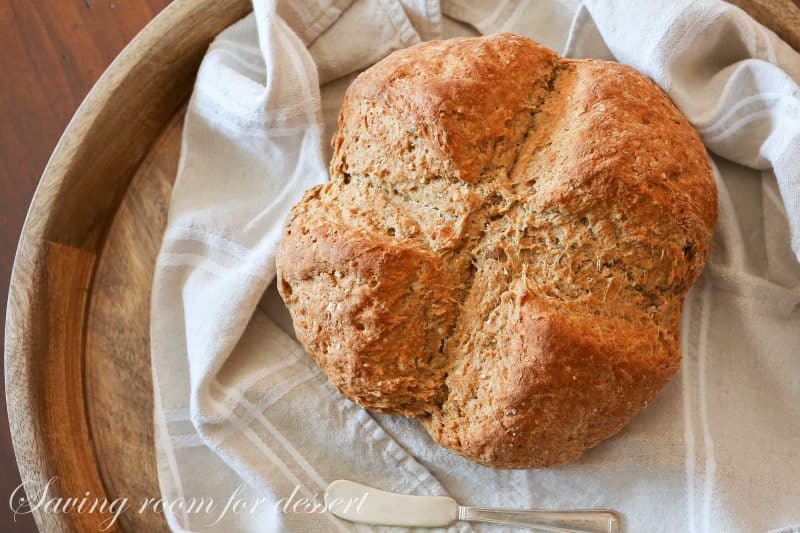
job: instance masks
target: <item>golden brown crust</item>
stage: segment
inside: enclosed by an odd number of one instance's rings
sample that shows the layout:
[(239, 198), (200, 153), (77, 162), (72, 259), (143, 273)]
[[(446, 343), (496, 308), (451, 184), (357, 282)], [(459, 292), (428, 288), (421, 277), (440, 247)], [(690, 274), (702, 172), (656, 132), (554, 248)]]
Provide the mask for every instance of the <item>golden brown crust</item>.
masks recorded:
[(502, 468), (537, 467), (565, 463), (623, 427), (669, 381), (679, 365), (678, 322), (683, 296), (699, 275), (708, 253), (717, 212), (715, 185), (703, 147), (695, 131), (659, 88), (630, 67), (611, 62), (566, 60), (522, 36), (505, 35), (427, 43), (394, 53), (361, 75), (348, 90), (341, 111), (328, 184), (313, 189), (293, 208), (278, 255), (279, 289), (291, 313), (299, 339), (341, 392), (367, 408), (419, 418), (436, 441), (476, 462)]
[[(411, 416), (423, 415), (443, 400), (445, 361), (438, 351), (456, 311), (452, 280), (438, 267), (435, 255), (419, 247), (394, 243), (389, 239), (376, 238), (374, 234), (347, 226), (333, 212), (335, 208), (325, 202), (336, 195), (337, 183), (331, 183), (310, 190), (294, 210), (286, 230), (285, 244), (281, 248), (281, 280), (279, 291), (291, 309), (298, 338), (338, 388), (348, 397), (372, 409)], [(294, 290), (295, 280), (302, 282), (299, 290)]]
[[(486, 169), (514, 153), (524, 131), (514, 125), (524, 120), (547, 93), (547, 85), (554, 73), (557, 57), (553, 52), (524, 37), (506, 34), (478, 39), (454, 39), (447, 41), (429, 41), (391, 55), (364, 72), (348, 89), (340, 116), (339, 129), (332, 142), (335, 152), (331, 166), (332, 173), (364, 173), (371, 168), (374, 156), (404, 160), (410, 151), (418, 164), (410, 166), (425, 175), (454, 177), (469, 182), (476, 181)], [(383, 141), (379, 147), (370, 144), (377, 134)], [(388, 126), (381, 118), (391, 118)]]

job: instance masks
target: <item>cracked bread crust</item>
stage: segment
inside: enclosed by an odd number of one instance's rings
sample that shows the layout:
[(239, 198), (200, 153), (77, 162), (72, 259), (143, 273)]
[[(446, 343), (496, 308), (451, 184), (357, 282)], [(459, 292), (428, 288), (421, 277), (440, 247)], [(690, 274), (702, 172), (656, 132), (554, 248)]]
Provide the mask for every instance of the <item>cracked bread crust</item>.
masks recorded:
[(299, 340), (341, 392), (368, 409), (418, 418), (436, 442), (474, 461), (499, 468), (543, 467), (573, 461), (586, 449), (619, 431), (671, 378), (679, 367), (678, 323), (683, 297), (703, 269), (717, 214), (716, 189), (704, 148), (694, 130), (661, 90), (636, 70), (614, 62), (566, 60), (524, 37), (502, 34), (478, 38), (428, 42), (390, 55), (357, 78), (345, 96), (333, 145), (330, 182), (309, 190), (291, 212), (277, 258), (280, 293), (290, 311)]

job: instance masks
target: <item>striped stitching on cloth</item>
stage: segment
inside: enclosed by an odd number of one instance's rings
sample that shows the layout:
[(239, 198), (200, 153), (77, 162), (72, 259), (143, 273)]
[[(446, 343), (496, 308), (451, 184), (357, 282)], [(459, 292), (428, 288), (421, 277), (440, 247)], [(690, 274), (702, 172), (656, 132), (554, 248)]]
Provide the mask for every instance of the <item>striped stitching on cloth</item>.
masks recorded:
[[(301, 482), (286, 462), (280, 459), (275, 450), (234, 412), (230, 411), (228, 416), (231, 422), (236, 425), (240, 433), (246, 437), (264, 456), (264, 458), (277, 468), (285, 477), (302, 491), (306, 497), (313, 500), (313, 494), (311, 494), (305, 484)], [(328, 513), (322, 513), (330, 520), (336, 530), (348, 533), (350, 529), (343, 527), (342, 523), (332, 515)], [(206, 396), (219, 407), (225, 407), (224, 402), (220, 401), (213, 393)], [(224, 390), (220, 388), (216, 382), (211, 380), (209, 389), (219, 391), (224, 396)], [(219, 450), (219, 446), (213, 446), (214, 442), (210, 442), (213, 449)]]
[(688, 533), (695, 533), (694, 483), (696, 462), (695, 455), (695, 437), (691, 413), (692, 398), (690, 381), (691, 375), (688, 356), (689, 350), (689, 326), (692, 320), (694, 306), (691, 298), (686, 298), (684, 305), (681, 329), (681, 350), (683, 356), (681, 362), (681, 373), (684, 425), (684, 437), (686, 445), (685, 466), (687, 510)]
[[(682, 354), (681, 373), (686, 451), (685, 464), (688, 532), (693, 533), (698, 531), (695, 498), (698, 487), (696, 483), (697, 453), (697, 436), (694, 429), (693, 414), (699, 412), (700, 426), (703, 442), (703, 461), (704, 469), (701, 496), (700, 519), (701, 531), (707, 533), (711, 526), (711, 504), (714, 488), (716, 468), (716, 461), (713, 439), (710, 432), (706, 386), (707, 375), (706, 370), (707, 348), (712, 292), (712, 282), (706, 272), (697, 283), (698, 294), (685, 300), (681, 330), (681, 348)], [(693, 373), (690, 367), (695, 357), (697, 361), (698, 399), (694, 400), (691, 394)], [(695, 321), (695, 304), (700, 304), (699, 329), (695, 334), (689, 326)], [(690, 335), (697, 340), (697, 349), (695, 355), (689, 340)]]
[(699, 378), (700, 414), (705, 456), (705, 464), (702, 513), (703, 521), (703, 532), (707, 533), (710, 529), (711, 501), (714, 484), (714, 480), (716, 469), (716, 461), (713, 442), (709, 426), (707, 393), (706, 382), (707, 378), (706, 369), (707, 347), (711, 301), (711, 283), (704, 278), (702, 288), (702, 301), (698, 350), (699, 366)]

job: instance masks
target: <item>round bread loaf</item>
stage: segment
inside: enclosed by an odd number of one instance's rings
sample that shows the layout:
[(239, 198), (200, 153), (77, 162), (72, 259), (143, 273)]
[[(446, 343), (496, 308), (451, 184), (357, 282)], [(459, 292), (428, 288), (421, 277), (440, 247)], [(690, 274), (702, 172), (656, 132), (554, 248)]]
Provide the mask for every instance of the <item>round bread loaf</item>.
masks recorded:
[(656, 395), (680, 367), (679, 318), (683, 296), (703, 269), (717, 215), (716, 188), (703, 145), (685, 118), (655, 84), (632, 68), (614, 62), (568, 60), (522, 36), (503, 34), (477, 38), (427, 42), (392, 54), (360, 75), (350, 86), (341, 109), (328, 182), (309, 190), (291, 212), (277, 259), (280, 293), (291, 313), (297, 337), (334, 384), (345, 396), (371, 410), (418, 418), (436, 442), (476, 462), (500, 468), (542, 467), (572, 461), (588, 448), (617, 432)]

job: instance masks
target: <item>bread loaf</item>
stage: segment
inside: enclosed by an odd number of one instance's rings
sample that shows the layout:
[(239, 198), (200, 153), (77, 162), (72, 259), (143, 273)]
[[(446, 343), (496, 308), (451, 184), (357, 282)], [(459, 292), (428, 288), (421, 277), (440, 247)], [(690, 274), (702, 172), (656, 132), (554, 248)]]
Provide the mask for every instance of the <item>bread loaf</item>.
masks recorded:
[(502, 35), (428, 42), (394, 53), (359, 76), (347, 90), (334, 139), (329, 183), (311, 189), (291, 211), (277, 259), (280, 293), (290, 311), (298, 338), (342, 394), (370, 410), (418, 418), (436, 442), (476, 462), (500, 468), (540, 467), (568, 462), (620, 429), (652, 400), (680, 367), (678, 321), (684, 295), (703, 270), (717, 214), (716, 189), (704, 147), (686, 119), (656, 85), (633, 68), (613, 62), (568, 60), (522, 36)]

